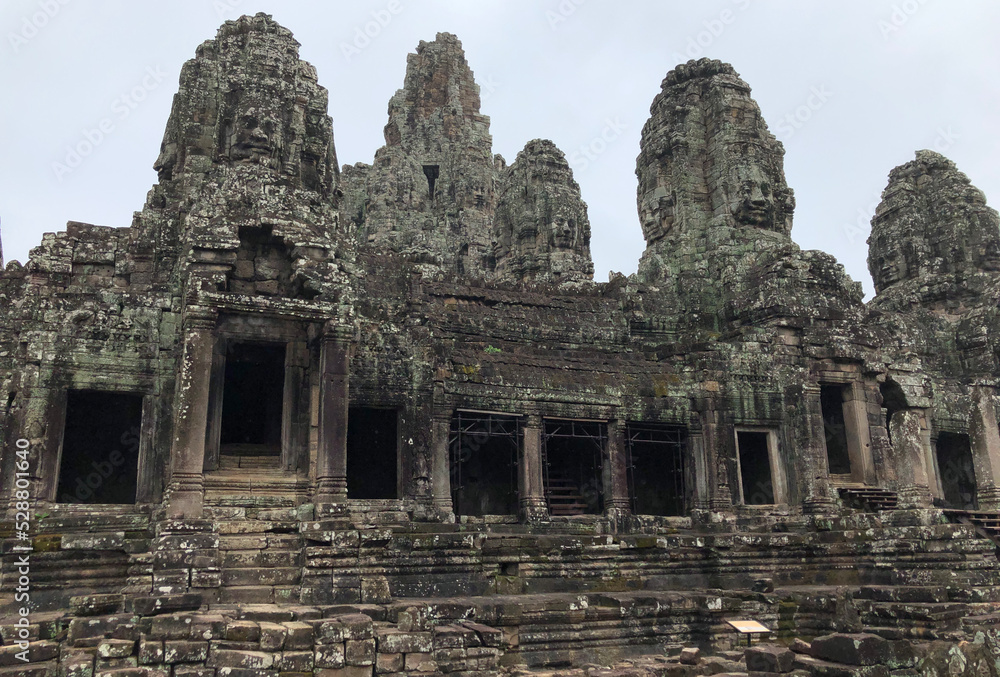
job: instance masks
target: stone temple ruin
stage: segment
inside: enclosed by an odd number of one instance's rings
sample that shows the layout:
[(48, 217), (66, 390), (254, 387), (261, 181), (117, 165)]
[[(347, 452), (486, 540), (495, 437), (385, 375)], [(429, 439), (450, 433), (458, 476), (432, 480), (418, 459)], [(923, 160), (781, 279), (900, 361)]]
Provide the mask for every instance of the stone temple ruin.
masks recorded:
[[(783, 174), (783, 152), (738, 73), (720, 61), (691, 61), (668, 72), (643, 131), (637, 166), (639, 219), (647, 245), (636, 275), (594, 283), (587, 208), (564, 154), (548, 140), (530, 140), (510, 166), (492, 151), (488, 120), (458, 39), (444, 32), (409, 55), (404, 85), (389, 102), (385, 141), (370, 164), (338, 167), (327, 95), (289, 31), (262, 14), (228, 22), (185, 64), (156, 165), (158, 180), (129, 228), (72, 223), (0, 273), (0, 377), (3, 381), (0, 675), (243, 676), (446, 674), (698, 675), (724, 673), (824, 675), (997, 675), (1000, 652), (1000, 428), (1000, 232), (997, 214), (950, 160), (926, 150), (892, 172), (872, 224), (869, 263), (877, 294), (870, 302), (831, 255), (798, 249), (790, 237), (795, 200)], [(747, 651), (731, 620), (757, 620), (772, 632)]]

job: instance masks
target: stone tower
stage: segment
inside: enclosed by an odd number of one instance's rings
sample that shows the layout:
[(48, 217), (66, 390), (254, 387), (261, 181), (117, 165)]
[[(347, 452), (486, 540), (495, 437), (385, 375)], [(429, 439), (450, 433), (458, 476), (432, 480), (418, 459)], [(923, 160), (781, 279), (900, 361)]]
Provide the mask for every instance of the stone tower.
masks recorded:
[(715, 327), (729, 299), (740, 296), (743, 285), (751, 279), (750, 271), (798, 251), (790, 236), (795, 199), (783, 175), (783, 147), (768, 130), (749, 88), (729, 64), (707, 59), (682, 64), (667, 74), (651, 106), (651, 115), (643, 129), (636, 171), (638, 179), (637, 199), (640, 222), (647, 245), (638, 267), (638, 279), (659, 289), (664, 303), (685, 308), (677, 322)]
[(986, 204), (985, 197), (949, 159), (929, 149), (916, 152), (915, 159), (894, 169), (872, 222), (868, 263), (877, 294), (884, 299), (909, 297), (931, 305), (946, 299), (954, 305), (970, 295), (979, 295), (989, 280), (995, 280), (1000, 272), (1000, 230), (997, 212)]
[(497, 277), (502, 280), (560, 283), (578, 283), (592, 281), (593, 265), (589, 250), (590, 228), (586, 207), (580, 195), (580, 189), (562, 152), (550, 141), (537, 139), (528, 143), (502, 178), (494, 229)]
[[(393, 251), (436, 269), (459, 274), (482, 275), (492, 266), (491, 226), (495, 203), (495, 179), (498, 161), (493, 157), (488, 117), (481, 114), (479, 91), (459, 40), (450, 33), (439, 33), (433, 42), (420, 42), (415, 54), (409, 54), (404, 85), (389, 102), (384, 146), (377, 151), (372, 167), (357, 166), (350, 175), (355, 183), (344, 188), (347, 192), (360, 191), (362, 204), (345, 216), (354, 219), (360, 240), (384, 250)], [(356, 184), (364, 182), (363, 192)]]
[[(182, 264), (175, 274), (207, 278), (194, 285), (215, 290), (258, 292), (288, 296), (317, 294), (336, 278), (338, 265), (317, 262), (327, 251), (339, 258), (334, 242), (338, 228), (335, 201), (339, 175), (326, 89), (318, 85), (315, 68), (298, 58), (298, 42), (268, 15), (262, 14), (224, 23), (214, 40), (205, 41), (198, 49), (195, 58), (185, 63), (155, 167), (159, 177), (142, 212), (136, 215), (131, 240), (139, 261), (148, 260), (160, 285), (172, 277), (174, 264)], [(273, 259), (255, 272), (248, 268), (258, 256)], [(237, 269), (231, 266), (233, 253), (245, 263)], [(226, 254), (198, 254), (211, 251), (230, 252)]]

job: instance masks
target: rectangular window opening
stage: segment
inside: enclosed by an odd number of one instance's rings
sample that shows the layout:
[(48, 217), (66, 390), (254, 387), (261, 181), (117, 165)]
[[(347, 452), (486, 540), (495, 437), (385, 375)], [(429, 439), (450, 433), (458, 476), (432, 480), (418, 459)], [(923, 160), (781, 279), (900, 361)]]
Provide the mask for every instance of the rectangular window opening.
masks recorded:
[(453, 508), (456, 515), (480, 516), (489, 515), (515, 515), (518, 507), (517, 480), (518, 457), (520, 441), (520, 419), (516, 417), (458, 411), (452, 418), (450, 440), (450, 467)]
[(978, 510), (977, 497), (977, 487), (969, 435), (941, 432), (936, 443), (936, 453), (939, 475), (944, 496), (944, 503), (951, 508), (967, 510)]
[(743, 500), (743, 505), (770, 505), (775, 503), (775, 494), (771, 468), (768, 432), (742, 431), (737, 431), (737, 439)]
[(687, 433), (684, 427), (649, 424), (629, 423), (627, 427), (627, 441), (629, 458), (628, 471), (633, 513), (641, 515), (680, 516), (686, 514), (686, 491), (685, 484)]
[(546, 420), (544, 424), (543, 445), (543, 466), (545, 473), (545, 493), (550, 516), (568, 516), (603, 513), (604, 508), (602, 461), (607, 442), (607, 426), (603, 423), (555, 420)]
[(397, 410), (362, 407), (350, 407), (347, 434), (347, 481), (348, 497), (352, 499), (398, 499), (398, 449)]
[[(222, 456), (258, 459), (269, 467), (277, 467), (281, 451), (285, 372), (285, 344), (230, 343), (227, 347), (223, 393), (220, 450)], [(240, 467), (251, 465), (240, 462)]]
[(428, 182), (429, 190), (429, 196), (432, 202), (434, 198), (436, 181), (439, 176), (439, 165), (423, 165), (422, 168)]
[(852, 471), (849, 453), (844, 406), (844, 386), (838, 385), (821, 385), (821, 406), (824, 425), (824, 432), (827, 452), (829, 475), (850, 475)]
[(139, 395), (92, 391), (70, 390), (67, 395), (66, 416), (57, 489), (57, 503), (133, 504), (136, 500), (143, 398)]

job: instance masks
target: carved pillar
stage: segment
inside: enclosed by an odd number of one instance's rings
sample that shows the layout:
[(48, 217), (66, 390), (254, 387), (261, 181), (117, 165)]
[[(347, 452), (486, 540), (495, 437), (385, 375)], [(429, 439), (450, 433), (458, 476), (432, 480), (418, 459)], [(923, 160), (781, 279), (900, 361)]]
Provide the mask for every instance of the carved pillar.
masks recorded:
[(705, 400), (702, 404), (702, 435), (709, 493), (708, 501), (710, 510), (715, 511), (731, 511), (733, 507), (732, 491), (729, 484), (729, 474), (727, 470), (726, 447), (726, 437), (723, 432), (716, 400)]
[(629, 496), (628, 477), (625, 431), (625, 424), (615, 420), (608, 423), (608, 443), (605, 458), (608, 470), (604, 473), (605, 477), (605, 511), (612, 520), (621, 523), (631, 512), (631, 504)]
[(825, 514), (836, 512), (836, 500), (832, 497), (829, 481), (829, 466), (825, 438), (825, 428), (822, 409), (821, 390), (819, 386), (805, 386), (802, 390), (801, 418), (796, 428), (797, 446), (801, 450), (800, 463), (801, 484), (804, 490), (803, 505), (804, 513)]
[(689, 436), (689, 450), (693, 464), (691, 476), (693, 480), (692, 509), (697, 510), (710, 510), (709, 465), (703, 431), (699, 429), (691, 429)]
[(985, 387), (976, 387), (972, 395), (972, 408), (970, 414), (969, 435), (976, 479), (978, 509), (983, 510), (1000, 510), (1000, 430), (997, 422), (994, 389)]
[(541, 450), (543, 425), (541, 415), (532, 414), (527, 417), (526, 424), (522, 430), (523, 440), (519, 462), (519, 485), (520, 519), (526, 522), (544, 521), (548, 519), (548, 512), (544, 494), (544, 483)]
[(170, 456), (170, 478), (167, 491), (166, 513), (168, 517), (178, 519), (200, 519), (202, 515), (204, 492), (204, 478), (203, 474), (214, 344), (213, 332), (217, 321), (217, 310), (210, 308), (190, 306), (185, 310), (183, 326), (183, 352), (178, 375), (174, 409), (174, 433)]
[(871, 437), (868, 416), (866, 391), (863, 383), (855, 381), (843, 388), (843, 410), (848, 451), (854, 481), (873, 486), (878, 483), (871, 451)]
[(432, 414), (432, 457), (431, 462), (432, 501), (434, 510), (439, 518), (453, 522), (454, 516), (451, 491), (450, 432), (452, 413), (450, 409), (435, 401), (435, 409)]
[(906, 409), (894, 412), (889, 423), (896, 464), (896, 473), (898, 480), (898, 499), (900, 508), (922, 508), (931, 506), (931, 493), (929, 487), (929, 474), (926, 465), (927, 451), (924, 447), (925, 436), (922, 424), (924, 412), (914, 409)]
[(349, 349), (352, 332), (349, 328), (329, 323), (326, 327), (322, 338), (320, 362), (320, 392), (319, 399), (320, 419), (314, 500), (317, 516), (326, 516), (339, 513), (346, 509), (347, 491), (347, 432), (349, 397)]

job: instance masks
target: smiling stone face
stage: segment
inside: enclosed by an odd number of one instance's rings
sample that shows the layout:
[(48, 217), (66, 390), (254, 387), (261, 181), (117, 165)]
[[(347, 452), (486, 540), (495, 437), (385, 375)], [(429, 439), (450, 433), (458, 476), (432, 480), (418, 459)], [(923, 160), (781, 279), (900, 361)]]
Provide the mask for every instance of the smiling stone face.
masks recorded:
[(550, 242), (553, 248), (558, 249), (568, 249), (572, 247), (576, 238), (576, 227), (574, 219), (561, 213), (554, 215), (549, 224)]
[(280, 127), (280, 121), (275, 114), (258, 112), (256, 108), (252, 108), (237, 117), (230, 140), (229, 157), (234, 160), (245, 160), (258, 161), (263, 158), (274, 156), (279, 147), (278, 131)]
[(730, 211), (738, 224), (770, 229), (774, 225), (775, 205), (773, 187), (771, 181), (760, 167), (754, 165), (748, 166), (740, 165), (734, 168), (734, 175), (730, 192)]

